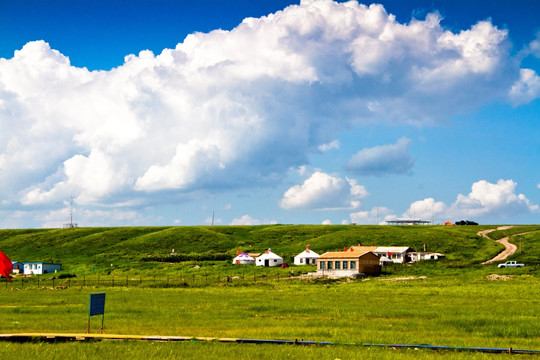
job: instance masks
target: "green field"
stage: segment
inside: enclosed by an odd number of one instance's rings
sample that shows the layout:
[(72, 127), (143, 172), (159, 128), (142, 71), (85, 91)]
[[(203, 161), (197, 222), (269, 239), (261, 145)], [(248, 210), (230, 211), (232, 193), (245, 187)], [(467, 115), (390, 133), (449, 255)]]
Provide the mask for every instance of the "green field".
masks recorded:
[[(496, 265), (479, 265), (500, 251), (502, 245), (475, 235), (483, 226), (459, 227), (425, 226), (406, 227), (344, 226), (277, 226), (73, 229), (69, 230), (0, 230), (0, 249), (14, 260), (29, 261), (58, 261), (65, 266), (60, 274), (41, 275), (39, 287), (35, 277), (20, 285), (21, 277), (15, 278), (13, 284), (0, 283), (0, 315), (3, 333), (45, 332), (66, 333), (86, 330), (89, 294), (99, 292), (107, 293), (105, 328), (107, 333), (124, 334), (328, 341), (342, 345), (328, 346), (259, 345), (206, 342), (155, 343), (130, 341), (107, 341), (92, 343), (0, 343), (0, 355), (38, 356), (42, 359), (75, 358), (182, 358), (215, 359), (227, 357), (254, 359), (304, 358), (311, 359), (393, 359), (432, 358), (457, 359), (532, 358), (532, 355), (516, 355), (362, 347), (366, 343), (391, 344), (395, 343), (477, 347), (540, 349), (540, 289), (538, 275), (538, 260), (540, 253), (540, 226), (515, 228), (508, 234), (491, 233), (495, 238), (533, 231), (510, 239), (521, 247), (512, 259), (526, 261), (527, 267), (519, 269), (498, 269)], [(365, 245), (406, 245), (421, 251), (425, 243), (429, 250), (447, 253), (447, 260), (389, 267), (378, 277), (355, 280), (308, 280), (288, 279), (290, 269), (263, 269), (252, 266), (236, 266), (227, 261), (190, 261), (179, 263), (142, 262), (143, 257), (165, 255), (172, 249), (184, 254), (236, 253), (236, 250), (261, 251), (269, 247), (289, 261), (292, 256), (302, 251), (308, 242), (319, 253), (361, 243)], [(163, 279), (225, 276), (236, 276), (233, 281), (175, 285)], [(82, 286), (79, 279), (96, 277), (107, 279), (115, 275), (116, 284)], [(314, 271), (314, 267), (294, 267), (295, 273)], [(48, 281), (63, 274), (76, 277), (56, 279), (54, 288)], [(270, 275), (263, 281), (251, 281), (251, 276)], [(99, 327), (100, 317), (94, 317), (91, 324), (94, 330)], [(58, 286), (67, 279), (73, 280), (72, 287)], [(122, 285), (122, 279), (134, 280), (129, 286)], [(157, 276), (157, 283), (144, 283)]]
[[(270, 248), (287, 262), (292, 262), (292, 257), (304, 250), (308, 243), (319, 254), (357, 245), (408, 246), (419, 251), (423, 250), (425, 245), (428, 251), (435, 251), (447, 254), (447, 261), (456, 264), (478, 264), (492, 257), (502, 249), (501, 245), (477, 235), (478, 230), (492, 228), (488, 226), (362, 226), (345, 225), (325, 226), (301, 225), (263, 225), (259, 226), (236, 226), (152, 227), (98, 228), (8, 230), (0, 230), (0, 247), (13, 261), (32, 262), (38, 261), (63, 263), (64, 269), (81, 274), (91, 273), (93, 268), (98, 272), (109, 273), (147, 269), (147, 274), (151, 274), (156, 264), (143, 263), (140, 259), (168, 255), (173, 248), (179, 254), (194, 255), (228, 254), (232, 260), (237, 251), (262, 252)], [(167, 270), (174, 272), (174, 267)]]

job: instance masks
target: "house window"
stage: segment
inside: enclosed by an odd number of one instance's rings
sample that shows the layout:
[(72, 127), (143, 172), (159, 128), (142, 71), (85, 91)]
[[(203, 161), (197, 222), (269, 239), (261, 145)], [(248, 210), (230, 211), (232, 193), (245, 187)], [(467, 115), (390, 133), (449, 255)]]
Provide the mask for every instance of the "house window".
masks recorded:
[(274, 262), (277, 262), (277, 259), (274, 259)]
[(356, 261), (350, 261), (350, 269), (356, 269)]
[(346, 270), (348, 269), (348, 261), (343, 261), (343, 269)]
[(304, 261), (304, 259), (301, 258), (300, 261), (301, 265)]
[(325, 265), (325, 261), (320, 261), (320, 269), (323, 270), (324, 270)]
[(340, 269), (340, 261), (335, 261), (335, 269), (338, 270)]
[(328, 265), (327, 269), (330, 270), (332, 270), (332, 261), (328, 261)]

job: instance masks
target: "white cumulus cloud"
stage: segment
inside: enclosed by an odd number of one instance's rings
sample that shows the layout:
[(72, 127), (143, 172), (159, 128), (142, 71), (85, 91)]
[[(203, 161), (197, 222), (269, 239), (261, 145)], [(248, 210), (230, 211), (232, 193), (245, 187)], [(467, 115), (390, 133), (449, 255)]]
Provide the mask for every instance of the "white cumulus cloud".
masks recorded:
[(236, 218), (231, 221), (230, 225), (252, 225), (271, 224), (275, 224), (278, 222), (274, 220), (261, 220), (255, 219), (250, 216), (246, 214), (239, 218)]
[[(518, 77), (518, 70), (509, 59), (507, 33), (484, 21), (458, 33), (443, 29), (438, 14), (429, 14), (426, 19), (400, 23), (380, 5), (367, 6), (356, 2), (337, 3), (330, 0), (306, 0), (268, 16), (246, 19), (234, 29), (191, 34), (173, 49), (165, 49), (158, 55), (148, 51), (126, 56), (124, 64), (109, 71), (90, 71), (70, 65), (70, 60), (43, 40), (28, 42), (9, 59), (0, 59), (0, 191), (4, 206), (40, 206), (57, 203), (74, 194), (77, 203), (107, 206), (132, 200), (141, 206), (154, 201), (173, 201), (170, 193), (189, 194), (204, 189), (214, 191), (276, 183), (289, 169), (309, 163), (310, 154), (337, 146), (333, 141), (339, 132), (361, 123), (384, 122), (415, 124), (435, 123), (499, 98)], [(346, 180), (328, 180), (328, 187), (315, 190), (312, 183), (290, 190), (282, 203), (285, 208), (312, 207), (355, 207), (351, 200), (336, 203), (330, 200), (333, 194), (348, 194), (350, 185)], [(310, 201), (303, 195), (311, 190), (319, 197)], [(396, 171), (410, 170), (410, 157), (402, 154), (409, 165)], [(400, 140), (395, 146), (403, 150), (408, 140)], [(367, 168), (361, 161), (357, 168)]]
[(509, 96), (513, 103), (518, 104), (522, 104), (527, 103), (540, 97), (540, 77), (534, 70), (530, 69), (521, 69), (519, 78), (512, 86), (509, 92)]
[(360, 201), (368, 195), (366, 189), (362, 186), (357, 184), (355, 180), (346, 178), (344, 179), (322, 172), (316, 171), (301, 185), (297, 185), (293, 186), (286, 191), (283, 196), (280, 203), (282, 208), (290, 210), (295, 209), (354, 209), (360, 207)]
[(440, 201), (436, 201), (432, 198), (426, 198), (426, 199), (418, 201), (413, 202), (410, 206), (408, 210), (402, 215), (405, 218), (411, 218), (430, 219), (435, 216), (442, 214), (446, 211), (447, 207), (444, 203)]
[(371, 210), (367, 210), (355, 212), (350, 214), (350, 218), (352, 223), (364, 225), (369, 224), (384, 225), (386, 220), (394, 219), (395, 217), (392, 210), (386, 207), (381, 206), (377, 206), (372, 208)]
[(516, 189), (517, 183), (512, 180), (506, 180), (500, 179), (495, 183), (491, 183), (485, 180), (481, 180), (472, 184), (471, 191), (468, 195), (458, 194), (455, 202), (448, 206), (444, 202), (436, 201), (432, 198), (427, 198), (423, 200), (413, 202), (407, 211), (400, 216), (406, 218), (419, 218), (427, 221), (433, 217), (444, 220), (456, 221), (461, 219), (468, 220), (478, 220), (484, 218), (494, 218), (505, 219), (516, 218), (523, 214), (538, 212), (539, 206), (533, 203), (523, 194), (516, 194)]
[(507, 180), (499, 179), (496, 184), (483, 180), (474, 183), (471, 188), (471, 192), (467, 195), (459, 194), (451, 209), (452, 213), (470, 217), (491, 215), (506, 218), (518, 215), (521, 213), (534, 212), (538, 210), (539, 206), (533, 203), (523, 194), (515, 194), (517, 183), (512, 180)]

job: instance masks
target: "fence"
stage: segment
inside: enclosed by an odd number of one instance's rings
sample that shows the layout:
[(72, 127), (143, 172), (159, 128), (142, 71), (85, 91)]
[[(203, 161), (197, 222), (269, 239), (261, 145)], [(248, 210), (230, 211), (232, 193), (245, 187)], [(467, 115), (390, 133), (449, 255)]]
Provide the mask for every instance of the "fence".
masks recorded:
[(289, 281), (301, 279), (300, 277), (290, 275), (286, 276), (278, 273), (276, 274), (243, 274), (237, 275), (211, 274), (183, 275), (176, 277), (170, 276), (138, 277), (128, 276), (109, 276), (95, 275), (59, 278), (55, 277), (34, 276), (26, 277), (19, 276), (14, 277), (10, 283), (4, 278), (1, 279), (6, 284), (0, 284), (0, 289), (52, 288), (56, 289), (78, 287), (191, 287), (199, 287), (221, 285), (236, 285), (251, 284), (272, 281)]

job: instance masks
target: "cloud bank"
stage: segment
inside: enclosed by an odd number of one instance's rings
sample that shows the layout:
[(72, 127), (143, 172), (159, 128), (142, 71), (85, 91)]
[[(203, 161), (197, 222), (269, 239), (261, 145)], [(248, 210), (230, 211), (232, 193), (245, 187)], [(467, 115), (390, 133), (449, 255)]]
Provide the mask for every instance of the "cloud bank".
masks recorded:
[(410, 139), (402, 138), (397, 141), (396, 144), (379, 146), (371, 148), (362, 149), (354, 155), (350, 159), (345, 166), (346, 170), (362, 175), (374, 175), (397, 174), (406, 174), (411, 172), (414, 162), (408, 151), (411, 142)]
[[(72, 66), (68, 58), (40, 40), (28, 43), (10, 59), (0, 59), (0, 192), (4, 208), (37, 207), (60, 203), (73, 194), (78, 204), (134, 208), (160, 201), (175, 201), (201, 190), (213, 191), (278, 183), (290, 168), (306, 164), (311, 154), (337, 146), (336, 134), (355, 125), (377, 122), (412, 124), (434, 124), (510, 94), (514, 102), (527, 101), (537, 96), (537, 74), (518, 69), (509, 57), (507, 32), (485, 21), (457, 33), (444, 29), (439, 14), (430, 14), (424, 19), (401, 24), (380, 5), (365, 6), (356, 2), (338, 3), (328, 0), (306, 0), (268, 16), (246, 19), (233, 30), (191, 34), (173, 49), (165, 49), (158, 56), (149, 51), (126, 56), (124, 64), (109, 71), (92, 71)], [(356, 187), (349, 181), (318, 172), (301, 186), (289, 189), (281, 202), (285, 209), (340, 207), (355, 207), (347, 192)], [(365, 149), (364, 153), (375, 158), (385, 149), (396, 158), (403, 157), (407, 166), (392, 170), (406, 172), (412, 166), (406, 139), (386, 148)], [(356, 156), (349, 166), (359, 171), (388, 172), (392, 163), (378, 169)], [(328, 195), (309, 201), (305, 195), (314, 189), (326, 189)], [(331, 204), (329, 194), (347, 194), (345, 203)], [(463, 198), (459, 205), (474, 209), (474, 200)]]
[(533, 203), (523, 194), (516, 194), (517, 183), (512, 180), (499, 179), (496, 183), (491, 183), (485, 180), (476, 181), (471, 187), (471, 191), (468, 195), (458, 194), (455, 201), (449, 205), (431, 198), (415, 201), (411, 203), (408, 209), (400, 215), (396, 215), (395, 211), (386, 207), (375, 207), (370, 210), (361, 210), (350, 214), (351, 222), (361, 224), (386, 224), (386, 220), (393, 220), (397, 218), (432, 220), (436, 223), (453, 222), (461, 220), (468, 220), (481, 221), (485, 219), (510, 219), (525, 214), (533, 214), (538, 213), (540, 209), (539, 205)]

